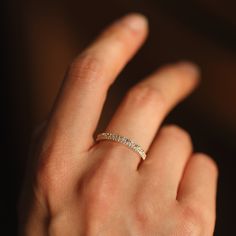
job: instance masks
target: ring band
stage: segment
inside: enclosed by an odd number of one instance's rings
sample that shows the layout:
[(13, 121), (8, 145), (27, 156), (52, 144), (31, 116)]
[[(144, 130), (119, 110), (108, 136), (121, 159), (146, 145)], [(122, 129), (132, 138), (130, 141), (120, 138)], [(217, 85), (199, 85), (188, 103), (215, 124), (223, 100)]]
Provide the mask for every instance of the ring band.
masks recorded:
[(141, 157), (144, 161), (146, 157), (146, 155), (145, 151), (141, 148), (141, 146), (137, 144), (128, 138), (127, 137), (116, 134), (114, 134), (109, 132), (105, 132), (97, 135), (96, 141), (106, 140), (110, 140), (116, 142), (126, 145), (127, 147), (131, 149), (135, 152), (139, 154), (140, 158)]

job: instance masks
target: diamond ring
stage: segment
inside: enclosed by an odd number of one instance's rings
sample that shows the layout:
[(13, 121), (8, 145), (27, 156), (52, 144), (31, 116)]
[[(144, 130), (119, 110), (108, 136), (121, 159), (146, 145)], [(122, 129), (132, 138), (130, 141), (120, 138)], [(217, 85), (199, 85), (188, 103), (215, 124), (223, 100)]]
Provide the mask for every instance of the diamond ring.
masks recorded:
[(135, 152), (139, 154), (140, 158), (141, 157), (144, 161), (146, 157), (146, 155), (145, 151), (141, 148), (141, 146), (137, 144), (133, 141), (128, 138), (127, 137), (116, 134), (114, 134), (109, 132), (105, 132), (97, 135), (96, 141), (107, 140), (108, 140), (120, 143), (125, 145), (129, 148)]

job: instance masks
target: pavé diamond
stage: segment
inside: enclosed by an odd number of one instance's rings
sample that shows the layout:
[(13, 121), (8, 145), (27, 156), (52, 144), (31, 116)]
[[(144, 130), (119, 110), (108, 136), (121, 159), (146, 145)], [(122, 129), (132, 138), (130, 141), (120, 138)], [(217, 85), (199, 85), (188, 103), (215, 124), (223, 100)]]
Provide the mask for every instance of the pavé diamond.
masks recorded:
[(97, 135), (96, 141), (105, 140), (110, 140), (121, 143), (127, 146), (127, 147), (131, 149), (140, 155), (143, 160), (145, 160), (146, 156), (145, 152), (144, 151), (141, 147), (141, 146), (137, 144), (131, 140), (125, 137), (120, 135), (107, 132), (103, 133)]

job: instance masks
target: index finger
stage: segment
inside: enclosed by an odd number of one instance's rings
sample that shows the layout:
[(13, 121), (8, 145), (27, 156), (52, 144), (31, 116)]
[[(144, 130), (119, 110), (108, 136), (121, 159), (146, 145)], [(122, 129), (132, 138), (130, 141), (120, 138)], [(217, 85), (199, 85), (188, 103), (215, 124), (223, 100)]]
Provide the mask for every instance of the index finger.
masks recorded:
[(68, 143), (70, 147), (75, 147), (80, 150), (85, 150), (90, 147), (93, 142), (93, 133), (95, 130), (99, 119), (109, 86), (112, 84), (118, 74), (142, 44), (147, 34), (147, 21), (141, 14), (130, 14), (117, 21), (105, 30), (90, 47), (89, 47), (79, 56), (75, 60), (72, 64), (56, 101), (49, 124), (49, 130), (53, 132), (53, 137), (57, 139), (55, 142), (64, 146)]

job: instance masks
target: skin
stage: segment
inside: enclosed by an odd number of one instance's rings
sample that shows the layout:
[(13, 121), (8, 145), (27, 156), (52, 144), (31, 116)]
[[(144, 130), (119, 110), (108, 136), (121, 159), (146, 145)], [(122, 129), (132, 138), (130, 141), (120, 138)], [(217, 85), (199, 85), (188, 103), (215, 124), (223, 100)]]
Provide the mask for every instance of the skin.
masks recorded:
[(142, 146), (147, 153), (145, 162), (134, 152), (121, 144), (109, 141), (95, 142), (93, 136), (99, 120), (108, 89), (117, 76), (143, 43), (147, 35), (148, 29), (147, 19), (138, 14), (129, 14), (111, 25), (86, 49), (74, 60), (69, 69), (48, 120), (36, 135), (33, 144), (30, 166), (21, 198), (19, 210), (20, 220), (20, 235), (33, 236), (53, 235), (58, 236), (98, 235), (173, 236), (208, 236), (213, 235), (215, 222), (215, 208), (217, 180), (217, 167), (214, 161), (204, 153), (194, 153), (190, 136), (186, 131), (174, 125), (160, 127), (163, 120), (170, 110), (193, 90), (198, 83), (199, 71), (196, 66), (188, 62), (181, 62), (168, 65), (156, 71), (129, 90), (105, 130), (126, 136)]

